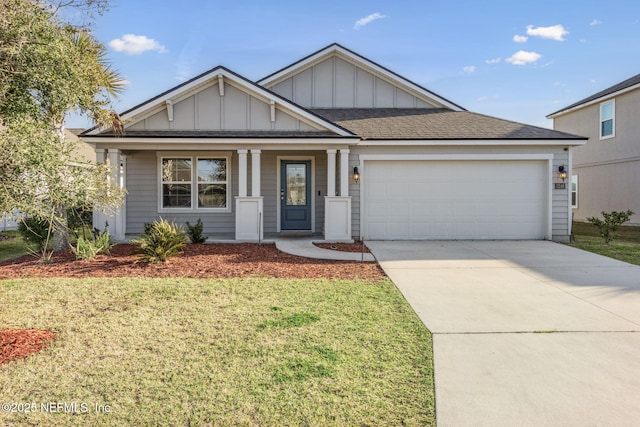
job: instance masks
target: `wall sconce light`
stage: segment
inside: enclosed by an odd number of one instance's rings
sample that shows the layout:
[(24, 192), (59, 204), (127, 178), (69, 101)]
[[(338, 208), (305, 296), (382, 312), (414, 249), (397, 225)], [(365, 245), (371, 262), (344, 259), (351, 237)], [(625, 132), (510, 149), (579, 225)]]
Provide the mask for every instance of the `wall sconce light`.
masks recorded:
[(353, 170), (353, 178), (356, 183), (358, 183), (360, 179), (360, 175), (357, 166), (355, 166)]
[(567, 179), (567, 173), (564, 165), (560, 165), (558, 169), (558, 177), (564, 181)]

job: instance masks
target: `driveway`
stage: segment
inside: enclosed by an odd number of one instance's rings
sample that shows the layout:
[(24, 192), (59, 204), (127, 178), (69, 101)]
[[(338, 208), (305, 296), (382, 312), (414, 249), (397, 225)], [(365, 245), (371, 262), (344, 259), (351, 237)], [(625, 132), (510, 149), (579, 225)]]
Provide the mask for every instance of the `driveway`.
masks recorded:
[(582, 426), (637, 425), (640, 416), (640, 267), (547, 241), (487, 242), (480, 241), (430, 242), (366, 242), (377, 260), (433, 334), (437, 421), (439, 426)]

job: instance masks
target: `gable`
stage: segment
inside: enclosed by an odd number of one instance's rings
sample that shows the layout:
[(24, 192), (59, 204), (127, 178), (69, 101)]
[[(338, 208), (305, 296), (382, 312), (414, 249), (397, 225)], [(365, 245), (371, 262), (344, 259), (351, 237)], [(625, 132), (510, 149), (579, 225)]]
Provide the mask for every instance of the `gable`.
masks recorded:
[(290, 66), (263, 79), (258, 83), (283, 97), (291, 100), (297, 104), (307, 108), (448, 108), (459, 111), (464, 109), (396, 74), (336, 44), (317, 52)]
[[(205, 132), (209, 134), (234, 132), (239, 135), (251, 136), (258, 133), (263, 136), (273, 133), (291, 132), (302, 133), (322, 133), (331, 135), (352, 136), (349, 132), (298, 106), (222, 67), (218, 67), (153, 98), (125, 112), (121, 116), (124, 123), (125, 131), (139, 136), (145, 132), (153, 133), (189, 131), (191, 133)], [(102, 133), (104, 129), (93, 129), (88, 135), (96, 135)]]

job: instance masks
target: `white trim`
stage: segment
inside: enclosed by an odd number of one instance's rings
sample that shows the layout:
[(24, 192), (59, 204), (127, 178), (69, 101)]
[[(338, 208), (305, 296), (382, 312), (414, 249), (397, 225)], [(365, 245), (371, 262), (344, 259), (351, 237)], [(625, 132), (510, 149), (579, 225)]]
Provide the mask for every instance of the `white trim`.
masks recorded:
[(269, 149), (275, 149), (272, 147), (285, 146), (289, 149), (296, 144), (301, 150), (308, 146), (314, 146), (314, 151), (319, 146), (336, 146), (355, 145), (360, 139), (356, 137), (347, 138), (319, 138), (302, 136), (287, 138), (218, 138), (212, 137), (206, 138), (202, 137), (192, 138), (170, 137), (129, 137), (125, 138), (119, 137), (96, 137), (86, 136), (81, 139), (88, 143), (94, 144), (106, 147), (115, 146), (125, 149), (129, 149), (135, 145), (136, 149), (141, 148), (154, 149), (173, 149), (165, 147), (168, 145), (180, 144), (180, 150), (184, 144), (194, 146), (201, 151), (204, 147), (197, 147), (203, 145), (209, 145), (212, 147), (222, 146), (223, 148), (210, 148), (215, 149), (236, 150), (239, 145), (245, 145), (269, 147)]
[[(232, 158), (231, 153), (225, 152), (168, 152), (157, 152), (157, 174), (156, 178), (157, 182), (158, 213), (196, 213), (200, 212), (207, 213), (230, 213), (232, 210)], [(169, 208), (163, 207), (162, 176), (162, 162), (163, 158), (189, 158), (192, 164), (191, 171), (191, 207), (187, 208)], [(227, 179), (226, 184), (226, 207), (222, 208), (210, 208), (197, 206), (198, 183), (197, 178), (197, 159), (225, 159), (227, 167), (226, 174)]]
[(315, 225), (316, 215), (315, 211), (316, 207), (315, 196), (315, 187), (316, 189), (315, 180), (316, 173), (315, 164), (315, 156), (288, 156), (284, 155), (276, 157), (277, 165), (276, 199), (277, 215), (277, 225), (276, 229), (279, 234), (282, 231), (281, 226), (281, 202), (280, 198), (281, 180), (281, 162), (284, 160), (290, 160), (311, 161), (311, 186), (310, 190), (311, 204), (311, 232), (315, 234)]
[(547, 165), (547, 171), (545, 183), (547, 197), (546, 198), (546, 223), (545, 240), (552, 240), (553, 214), (553, 191), (552, 187), (553, 161), (553, 154), (453, 154), (431, 155), (396, 155), (370, 154), (370, 155), (359, 155), (359, 171), (361, 175), (360, 184), (360, 239), (364, 239), (368, 235), (367, 222), (366, 196), (367, 174), (365, 162), (370, 161), (482, 161), (515, 160), (529, 161), (533, 160), (546, 161)]
[[(570, 212), (571, 214), (571, 209), (578, 209), (579, 207), (579, 200), (578, 196), (579, 186), (579, 175), (577, 174), (573, 174), (572, 176), (571, 174), (570, 189)], [(576, 203), (577, 204), (573, 205), (573, 182), (575, 177), (575, 190), (576, 198), (575, 196)]]
[[(604, 102), (599, 103), (599, 113), (598, 134), (600, 140), (605, 140), (615, 138), (616, 134), (616, 107), (615, 98)], [(602, 114), (603, 107), (608, 104), (612, 104), (613, 109), (611, 118), (606, 120), (612, 120), (612, 133), (609, 135), (602, 135), (602, 125), (604, 121)]]
[(523, 154), (399, 154), (395, 155), (381, 154), (364, 154), (359, 156), (362, 165), (362, 160), (369, 160), (382, 161), (386, 160), (395, 161), (404, 161), (443, 160), (504, 160), (553, 160), (553, 154), (542, 154), (525, 153)]

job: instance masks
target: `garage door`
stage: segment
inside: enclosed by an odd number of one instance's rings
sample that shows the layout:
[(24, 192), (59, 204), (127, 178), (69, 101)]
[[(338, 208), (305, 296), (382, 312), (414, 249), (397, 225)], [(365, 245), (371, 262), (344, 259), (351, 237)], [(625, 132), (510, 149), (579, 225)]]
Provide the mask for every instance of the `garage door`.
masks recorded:
[(372, 240), (463, 239), (544, 239), (547, 207), (546, 197), (546, 178), (547, 163), (543, 161), (366, 161), (363, 173), (364, 198), (363, 203), (364, 237)]

